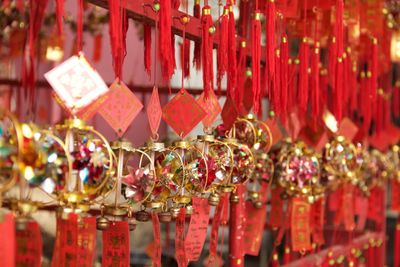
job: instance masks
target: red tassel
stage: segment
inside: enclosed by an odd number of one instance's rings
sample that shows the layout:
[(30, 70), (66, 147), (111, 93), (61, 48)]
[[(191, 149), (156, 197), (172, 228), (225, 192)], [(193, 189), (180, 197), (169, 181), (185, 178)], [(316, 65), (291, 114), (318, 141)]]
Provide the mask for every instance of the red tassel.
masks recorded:
[(76, 52), (78, 53), (82, 51), (83, 43), (82, 37), (83, 35), (83, 15), (84, 9), (83, 4), (83, 0), (77, 0), (77, 10), (78, 8), (77, 15), (77, 21), (76, 40)]
[(63, 25), (64, 7), (64, 0), (56, 0), (56, 17), (58, 33), (61, 38), (63, 35)]
[[(196, 69), (199, 70), (201, 69), (201, 42), (195, 42), (194, 49), (193, 63)], [(200, 0), (195, 0), (194, 6), (193, 9), (193, 16), (200, 19), (201, 15)]]
[(320, 87), (320, 83), (319, 66), (320, 62), (319, 43), (317, 43), (311, 56), (311, 86), (310, 84), (311, 90), (311, 116), (315, 122), (318, 117), (319, 117), (320, 113), (320, 93), (319, 95)]
[(335, 15), (336, 23), (335, 25), (336, 35), (337, 55), (340, 57), (343, 55), (344, 51), (344, 27), (343, 23), (344, 19), (343, 17), (344, 9), (344, 1), (342, 0), (337, 0), (336, 3), (336, 17)]
[(398, 219), (397, 222), (395, 229), (394, 242), (394, 246), (393, 257), (394, 255), (393, 262), (393, 266), (396, 267), (400, 267), (400, 252), (399, 254), (400, 248), (400, 219)]
[(243, 109), (243, 103), (245, 91), (246, 69), (246, 54), (247, 46), (245, 41), (242, 41), (240, 45), (239, 54), (238, 64), (237, 69), (237, 87), (236, 94), (234, 95), (230, 94), (233, 92), (228, 91), (228, 92), (235, 101), (236, 105), (237, 106), (241, 112)]
[[(239, 26), (238, 31), (240, 36), (246, 37), (248, 36), (249, 16), (249, 5), (250, 1), (240, 1), (239, 4), (239, 8), (240, 12), (239, 13), (240, 15), (238, 24)], [(228, 3), (229, 0), (227, 0)]]
[(294, 110), (294, 108), (297, 104), (297, 100), (295, 91), (296, 85), (296, 77), (298, 76), (299, 68), (299, 64), (298, 60), (289, 60), (289, 73), (288, 92), (288, 107), (287, 112), (290, 113)]
[(185, 78), (190, 76), (190, 40), (188, 39), (184, 39), (183, 43), (180, 46), (181, 64), (184, 77)]
[(337, 38), (333, 37), (332, 40), (329, 45), (328, 50), (328, 68), (329, 82), (331, 86), (333, 89), (334, 91), (335, 81), (335, 75), (337, 59), (337, 50), (336, 39)]
[(218, 91), (219, 96), (221, 93), (221, 83), (222, 77), (226, 74), (228, 67), (228, 38), (229, 16), (229, 7), (225, 5), (223, 14), (220, 19), (221, 19), (220, 26), (220, 37), (218, 51), (218, 75), (217, 79)]
[(266, 59), (266, 63), (267, 65), (265, 77), (266, 77), (266, 84), (268, 85), (269, 83), (273, 78), (275, 67), (275, 26), (276, 22), (275, 21), (276, 11), (275, 4), (275, 0), (268, 0), (266, 4)]
[(377, 100), (378, 86), (378, 42), (376, 38), (372, 38), (372, 49), (371, 68), (371, 82), (370, 95), (372, 103), (375, 104), (376, 100)]
[(283, 36), (282, 39), (280, 47), (280, 72), (281, 80), (280, 78), (281, 84), (281, 110), (282, 108), (281, 117), (282, 123), (285, 124), (286, 122), (286, 114), (288, 102), (288, 91), (289, 67), (288, 63), (289, 59), (289, 55), (288, 40), (286, 36)]
[(236, 51), (236, 34), (234, 15), (233, 10), (233, 6), (229, 4), (229, 14), (228, 37), (228, 56), (230, 63), (229, 61), (228, 70), (228, 87), (227, 85), (228, 93), (233, 97), (235, 97), (237, 93), (236, 94), (237, 86), (237, 76), (240, 75), (237, 70)]
[[(290, 263), (291, 259), (291, 253), (290, 246), (288, 241), (287, 240), (284, 248), (283, 264), (285, 265)], [(288, 236), (286, 239), (289, 240)]]
[(100, 33), (98, 34), (96, 34), (94, 38), (93, 49), (93, 57), (92, 57), (94, 62), (96, 62), (100, 61), (101, 57), (102, 49), (102, 34)]
[(280, 50), (278, 49), (275, 54), (275, 72), (274, 70), (275, 75), (273, 77), (273, 84), (272, 89), (273, 87), (272, 98), (273, 108), (275, 113), (277, 117), (281, 117), (282, 111), (283, 113), (281, 94), (282, 96), (281, 79), (281, 73), (280, 66), (281, 68)]
[(175, 9), (179, 9), (181, 2), (180, 0), (172, 0), (173, 2), (173, 8)]
[(350, 97), (350, 101), (349, 99), (350, 107), (350, 114), (351, 116), (353, 112), (356, 111), (358, 105), (357, 100), (358, 87), (357, 78), (357, 65), (356, 61), (353, 61), (351, 65), (350, 84), (350, 92), (351, 90)]
[(392, 89), (392, 110), (393, 114), (395, 117), (399, 117), (400, 115), (400, 83), (397, 82), (393, 88)]
[(212, 33), (209, 31), (212, 31), (212, 22), (211, 11), (210, 6), (204, 6), (202, 10), (202, 56), (203, 78), (203, 85), (205, 96), (207, 99), (210, 93), (213, 89), (213, 46)]
[(309, 45), (307, 39), (308, 38), (303, 38), (302, 42), (300, 46), (300, 64), (298, 88), (299, 107), (303, 112), (307, 111), (308, 97), (308, 72), (309, 62), (308, 64), (309, 56)]
[(169, 80), (172, 76), (174, 72), (175, 66), (174, 62), (175, 58), (173, 53), (172, 40), (172, 32), (171, 27), (172, 23), (171, 6), (171, 0), (160, 0), (160, 7), (159, 16), (160, 20), (159, 25), (159, 55), (161, 63), (162, 75), (165, 80)]
[(145, 69), (148, 75), (151, 76), (151, 61), (152, 61), (151, 57), (152, 33), (151, 26), (147, 24), (145, 24), (143, 25), (144, 35), (144, 61)]
[(126, 52), (126, 46), (125, 39), (126, 41), (127, 24), (128, 26), (127, 20), (126, 13), (125, 9), (122, 9), (120, 5), (120, 0), (109, 0), (110, 16), (109, 24), (110, 24), (109, 30), (110, 34), (111, 48), (112, 48), (113, 64), (114, 71), (117, 78), (122, 79), (122, 67)]
[(272, 253), (271, 267), (278, 267), (280, 266), (278, 252), (277, 254), (275, 247)]
[(260, 82), (260, 68), (261, 42), (260, 38), (261, 32), (261, 28), (260, 17), (261, 15), (258, 10), (255, 13), (252, 25), (252, 80), (253, 102), (253, 109), (255, 114), (259, 114), (261, 97)]

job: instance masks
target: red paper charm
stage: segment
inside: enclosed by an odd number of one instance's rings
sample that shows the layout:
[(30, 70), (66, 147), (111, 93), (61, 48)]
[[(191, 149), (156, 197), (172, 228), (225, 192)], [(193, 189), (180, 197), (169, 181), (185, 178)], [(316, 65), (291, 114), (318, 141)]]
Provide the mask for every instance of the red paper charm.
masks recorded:
[(151, 96), (146, 110), (150, 128), (151, 132), (153, 136), (157, 134), (161, 120), (162, 115), (162, 111), (158, 92), (158, 89), (155, 85)]
[(311, 209), (310, 205), (304, 200), (300, 198), (293, 199), (291, 219), (291, 229), (292, 251), (307, 251), (311, 249), (311, 240), (310, 217), (310, 213)]
[(120, 137), (123, 135), (133, 120), (139, 113), (143, 106), (139, 99), (136, 97), (122, 81), (116, 80), (110, 87), (111, 90), (109, 98), (99, 111), (100, 114), (108, 123)]
[(178, 267), (186, 267), (188, 262), (186, 257), (185, 238), (185, 209), (181, 208), (178, 216), (176, 220), (176, 226), (175, 247), (175, 257), (177, 261), (178, 265)]
[(107, 230), (103, 231), (103, 247), (102, 266), (109, 266), (122, 267), (130, 265), (130, 253), (129, 249), (130, 245), (129, 233), (129, 227), (127, 221), (115, 221), (117, 222), (112, 222), (110, 226)]
[(40, 231), (38, 223), (34, 221), (27, 222), (26, 229), (21, 230), (17, 230), (16, 235), (17, 246), (16, 261), (16, 266), (26, 266), (39, 267), (41, 266), (42, 248), (42, 240)]
[(207, 114), (205, 117), (202, 121), (203, 124), (206, 128), (211, 127), (212, 124), (218, 115), (221, 111), (221, 108), (218, 99), (213, 91), (211, 91), (207, 99), (205, 99), (204, 94), (203, 92), (197, 100), (198, 104), (203, 107)]
[(0, 253), (1, 265), (5, 267), (10, 267), (15, 266), (16, 252), (15, 228), (15, 224), (13, 214), (10, 213), (6, 214), (0, 214), (0, 231), (1, 235), (0, 242)]
[(246, 205), (245, 212), (246, 223), (244, 226), (244, 244), (243, 246), (245, 250), (244, 252), (249, 255), (258, 256), (260, 249), (264, 228), (265, 219), (266, 215), (266, 209), (265, 205), (261, 208), (255, 208), (252, 202), (247, 201), (245, 204)]
[(183, 139), (207, 114), (203, 109), (195, 100), (185, 89), (181, 89), (179, 93), (168, 102), (163, 108), (163, 118), (174, 131)]

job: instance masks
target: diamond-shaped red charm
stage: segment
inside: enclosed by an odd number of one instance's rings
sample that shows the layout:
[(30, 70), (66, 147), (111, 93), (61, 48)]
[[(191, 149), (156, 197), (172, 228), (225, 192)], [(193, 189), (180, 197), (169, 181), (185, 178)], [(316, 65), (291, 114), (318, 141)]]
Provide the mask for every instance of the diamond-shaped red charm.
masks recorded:
[(121, 81), (116, 80), (110, 87), (111, 92), (109, 94), (109, 98), (103, 105), (99, 111), (100, 114), (108, 123), (120, 137), (123, 135), (133, 120), (138, 114), (143, 107), (142, 103), (140, 101), (129, 89), (125, 84)]
[(153, 136), (157, 134), (161, 120), (162, 115), (162, 111), (158, 92), (158, 89), (155, 85), (153, 88), (152, 94), (151, 96), (146, 110), (150, 128), (151, 131)]
[(209, 94), (208, 100), (204, 98), (204, 94), (203, 92), (197, 100), (197, 103), (208, 113), (202, 121), (203, 125), (207, 128), (211, 126), (215, 119), (221, 111), (222, 110), (220, 105), (218, 101), (218, 99), (213, 91), (212, 90)]
[(221, 115), (225, 128), (228, 130), (232, 127), (235, 121), (239, 114), (231, 97), (229, 96), (227, 96), (226, 101), (222, 110)]
[(78, 56), (73, 56), (48, 72), (44, 76), (62, 101), (65, 107), (70, 110), (71, 113), (76, 114), (82, 109), (89, 105), (101, 96), (107, 93), (109, 89), (100, 76), (90, 65), (83, 55)]
[(195, 100), (185, 89), (181, 89), (163, 108), (163, 118), (172, 129), (183, 139), (207, 114), (203, 109)]

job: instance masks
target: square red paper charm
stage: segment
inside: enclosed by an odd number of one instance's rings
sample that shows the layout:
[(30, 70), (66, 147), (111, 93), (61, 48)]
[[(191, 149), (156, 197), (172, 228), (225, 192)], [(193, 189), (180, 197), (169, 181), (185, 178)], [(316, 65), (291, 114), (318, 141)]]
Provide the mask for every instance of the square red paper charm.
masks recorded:
[(75, 114), (85, 107), (89, 105), (99, 97), (107, 93), (109, 89), (100, 76), (89, 64), (83, 54), (79, 56), (73, 56), (48, 72), (44, 75), (46, 79), (50, 84), (60, 99), (64, 102), (64, 106), (73, 114)]
[(185, 89), (181, 89), (163, 108), (163, 118), (172, 129), (183, 139), (207, 114), (203, 109), (189, 93)]
[(162, 111), (159, 96), (158, 89), (155, 85), (154, 87), (146, 110), (147, 111), (147, 115), (151, 132), (154, 137), (157, 133), (161, 120), (162, 115)]
[(116, 80), (110, 87), (111, 92), (109, 94), (109, 98), (103, 105), (99, 111), (100, 114), (114, 130), (120, 138), (123, 135), (133, 120), (138, 114), (143, 107), (142, 103), (140, 101), (130, 90), (125, 84), (121, 81)]
[(212, 90), (209, 94), (208, 100), (204, 98), (204, 94), (203, 92), (197, 100), (197, 103), (205, 110), (207, 114), (203, 120), (202, 121), (203, 125), (207, 128), (209, 128), (212, 124), (218, 115), (221, 111), (222, 110), (218, 101), (218, 99), (213, 91)]

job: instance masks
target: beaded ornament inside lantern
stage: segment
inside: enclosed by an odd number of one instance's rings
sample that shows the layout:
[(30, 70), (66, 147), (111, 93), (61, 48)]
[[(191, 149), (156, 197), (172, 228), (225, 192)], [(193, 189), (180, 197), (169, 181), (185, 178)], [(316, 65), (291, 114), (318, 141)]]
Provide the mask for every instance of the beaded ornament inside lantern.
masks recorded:
[(305, 196), (311, 204), (321, 194), (320, 175), (320, 163), (317, 154), (306, 146), (303, 142), (297, 141), (288, 149), (283, 151), (279, 156), (277, 170), (277, 181), (281, 187), (285, 188), (285, 194), (290, 197), (299, 196)]
[(6, 191), (10, 189), (16, 182), (18, 178), (19, 171), (18, 170), (18, 165), (20, 160), (20, 156), (22, 148), (22, 133), (20, 124), (13, 114), (6, 111), (0, 109), (0, 208), (2, 203), (2, 194)]
[(57, 194), (59, 199), (65, 207), (64, 212), (76, 211), (75, 212), (87, 211), (96, 198), (105, 194), (106, 184), (108, 180), (114, 173), (114, 156), (110, 146), (105, 137), (81, 120), (75, 119), (66, 120), (64, 124), (56, 125), (53, 134), (62, 140), (66, 152), (65, 156), (69, 161), (68, 171), (65, 174), (65, 185)]
[(140, 205), (150, 197), (154, 187), (156, 179), (154, 165), (150, 155), (139, 149), (135, 149), (129, 141), (114, 141), (111, 145), (115, 155), (117, 155), (116, 168), (116, 175), (108, 182), (114, 188), (104, 200), (102, 204), (102, 215), (98, 220), (98, 228), (107, 228), (107, 216), (120, 217), (127, 215), (129, 227), (132, 231), (136, 225), (136, 221), (133, 217), (133, 211), (140, 209), (136, 214), (138, 221), (147, 221), (151, 216), (145, 211), (145, 207)]
[[(208, 170), (207, 182), (205, 190), (206, 193), (210, 193), (208, 200), (210, 205), (215, 206), (219, 204), (220, 198), (220, 186), (226, 183), (229, 179), (231, 175), (233, 168), (233, 154), (231, 148), (225, 143), (215, 139), (213, 135), (209, 135), (199, 135), (195, 143), (196, 146), (201, 152), (205, 157)], [(203, 160), (199, 163), (202, 164)]]
[(180, 157), (183, 163), (183, 169), (178, 171), (175, 176), (175, 179), (182, 180), (177, 183), (183, 185), (178, 189), (179, 193), (173, 197), (174, 206), (172, 210), (177, 211), (178, 207), (182, 206), (186, 208), (186, 214), (190, 215), (192, 211), (192, 208), (190, 204), (191, 200), (191, 196), (200, 196), (207, 191), (206, 190), (208, 183), (208, 174), (209, 176), (207, 159), (200, 149), (196, 147), (193, 143), (182, 140), (174, 142), (172, 148)]
[[(184, 177), (182, 178), (184, 166), (181, 156), (175, 150), (165, 147), (164, 143), (156, 142), (152, 140), (141, 150), (145, 151), (148, 154), (154, 163), (156, 179), (154, 188), (149, 197), (145, 200), (144, 205), (149, 208), (158, 213), (159, 218), (161, 222), (168, 222), (174, 217), (178, 216), (177, 209), (174, 209), (174, 203), (172, 200), (173, 196), (179, 195), (181, 187), (183, 188)], [(181, 178), (177, 177), (181, 174)]]
[(325, 146), (323, 153), (324, 173), (323, 178), (323, 182), (329, 189), (335, 190), (337, 186), (343, 183), (348, 182), (353, 184), (357, 184), (359, 178), (357, 174), (361, 166), (363, 160), (362, 157), (362, 151), (361, 147), (355, 145), (346, 139), (342, 136), (337, 136), (328, 143)]

